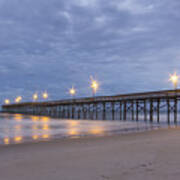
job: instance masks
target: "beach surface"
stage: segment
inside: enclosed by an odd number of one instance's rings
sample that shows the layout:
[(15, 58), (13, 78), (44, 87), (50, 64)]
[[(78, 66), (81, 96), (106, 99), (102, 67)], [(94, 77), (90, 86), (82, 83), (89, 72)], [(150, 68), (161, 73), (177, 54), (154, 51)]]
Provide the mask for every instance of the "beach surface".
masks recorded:
[(54, 140), (50, 142), (29, 143), (13, 145), (3, 146), (0, 147), (0, 179), (5, 180), (133, 180), (162, 180), (180, 180), (180, 128), (171, 128), (169, 129), (153, 130), (151, 131), (121, 135), (117, 135), (102, 137), (86, 137), (75, 139), (66, 139)]

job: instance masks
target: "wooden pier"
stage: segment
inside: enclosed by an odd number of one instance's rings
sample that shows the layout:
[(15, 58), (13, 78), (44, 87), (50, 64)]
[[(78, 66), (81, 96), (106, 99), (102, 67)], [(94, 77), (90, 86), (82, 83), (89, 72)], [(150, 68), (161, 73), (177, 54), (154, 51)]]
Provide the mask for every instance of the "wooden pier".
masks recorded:
[(180, 99), (180, 89), (175, 90), (169, 90), (149, 92), (138, 93), (124, 94), (112, 96), (103, 96), (83, 98), (62, 100), (58, 101), (38, 102), (33, 102), (21, 103), (17, 104), (3, 105), (2, 108), (3, 112), (13, 113), (17, 113), (33, 115), (41, 115), (61, 118), (74, 119), (100, 119), (104, 120), (109, 119), (113, 120), (117, 119), (122, 120), (128, 120), (128, 119), (136, 121), (142, 119), (145, 121), (155, 122), (159, 123), (161, 119), (161, 116), (166, 117), (166, 121), (169, 123), (172, 122), (176, 124), (178, 121), (178, 110)]

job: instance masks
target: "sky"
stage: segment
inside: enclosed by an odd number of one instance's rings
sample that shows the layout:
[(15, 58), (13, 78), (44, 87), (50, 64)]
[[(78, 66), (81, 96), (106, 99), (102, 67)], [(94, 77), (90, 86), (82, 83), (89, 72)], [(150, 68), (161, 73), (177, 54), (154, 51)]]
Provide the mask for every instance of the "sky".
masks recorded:
[(166, 89), (171, 89), (173, 85), (168, 81), (169, 74), (175, 72), (180, 73), (180, 0), (89, 0), (0, 0), (0, 104), (7, 98), (13, 100), (15, 97), (21, 95), (24, 101), (31, 101), (32, 94), (36, 92), (40, 94), (44, 91), (48, 91), (50, 99), (60, 99), (69, 98), (68, 89), (74, 86), (77, 90), (77, 97), (91, 96), (92, 92), (90, 87), (90, 75), (100, 83), (100, 88), (96, 95), (112, 95), (136, 92), (150, 91)]

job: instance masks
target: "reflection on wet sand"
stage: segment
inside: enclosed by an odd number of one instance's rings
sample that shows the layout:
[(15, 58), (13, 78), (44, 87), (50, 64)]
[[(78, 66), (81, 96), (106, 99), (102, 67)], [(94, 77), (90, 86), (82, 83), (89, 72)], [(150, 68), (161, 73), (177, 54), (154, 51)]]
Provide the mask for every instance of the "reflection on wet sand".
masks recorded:
[[(68, 128), (67, 134), (71, 136), (77, 136), (81, 135), (82, 131), (82, 129), (80, 125), (80, 121), (74, 120), (68, 120), (67, 128)], [(89, 127), (89, 129), (86, 133), (90, 135), (103, 135), (105, 130), (103, 127), (99, 126), (92, 126), (94, 127)]]
[(14, 136), (14, 140), (17, 144), (18, 143), (22, 142), (23, 137), (21, 136), (16, 136), (15, 138)]
[(37, 135), (33, 135), (32, 138), (34, 140), (38, 140), (39, 138), (39, 136)]
[[(36, 140), (34, 141), (45, 139), (49, 139), (53, 137), (52, 135), (53, 129), (52, 125), (51, 124), (51, 120), (49, 117), (43, 116), (42, 117), (38, 116), (29, 116), (28, 119), (22, 119), (24, 118), (23, 115), (19, 114), (15, 114), (13, 118), (11, 120), (16, 122), (13, 128), (14, 137), (13, 138), (9, 138), (9, 134), (7, 132), (11, 131), (10, 130), (6, 130), (6, 136), (3, 140), (3, 144), (19, 143), (23, 142), (24, 138), (25, 140), (26, 138), (22, 131), (27, 128), (28, 128), (29, 131), (31, 131), (31, 135), (29, 138), (32, 140)], [(83, 128), (80, 126), (82, 122), (77, 120), (66, 120), (65, 123), (65, 127), (66, 131), (64, 134), (64, 135), (71, 136), (78, 136), (82, 134)], [(102, 135), (104, 132), (104, 131), (103, 127), (93, 126), (95, 127), (90, 127), (86, 134), (98, 135)], [(29, 126), (25, 124), (24, 124), (21, 122), (26, 120), (30, 125), (31, 123), (31, 126)], [(60, 119), (59, 122), (61, 121)]]
[(49, 122), (50, 120), (50, 118), (45, 116), (43, 116), (39, 119), (43, 122)]
[(92, 127), (94, 128), (90, 129), (89, 133), (91, 134), (98, 135), (103, 135), (105, 133), (105, 129), (101, 127)]
[(43, 139), (47, 139), (50, 138), (50, 134), (43, 134), (42, 137)]
[(15, 120), (19, 122), (21, 122), (23, 118), (24, 117), (20, 114), (15, 114), (14, 117)]
[(10, 143), (10, 139), (6, 137), (7, 138), (4, 138), (3, 142), (4, 140), (4, 144), (8, 145)]
[(72, 136), (79, 135), (80, 134), (77, 129), (73, 128), (69, 128), (71, 129), (68, 129), (67, 134), (68, 132), (68, 135)]
[[(59, 137), (68, 137), (72, 138), (87, 135), (93, 135), (97, 136), (102, 135), (109, 131), (120, 130), (124, 128), (135, 128), (140, 129), (142, 126), (142, 124), (139, 125), (134, 123), (129, 122), (107, 121), (99, 121), (77, 120), (70, 120), (54, 119), (44, 116), (26, 116), (19, 114), (11, 115), (7, 114), (0, 115), (0, 119), (2, 126), (0, 126), (0, 144), (5, 144), (5, 145), (17, 143), (22, 143), (26, 141), (35, 141), (48, 140)], [(146, 125), (143, 126), (147, 128)]]
[(43, 130), (49, 130), (49, 125), (48, 124), (44, 124), (42, 127)]
[(78, 126), (80, 122), (76, 120), (68, 120), (68, 127), (71, 127), (69, 128), (73, 127)]
[[(33, 131), (32, 135), (33, 133), (32, 138), (34, 140), (38, 140), (42, 138), (43, 139), (49, 139), (50, 137), (50, 127), (48, 123), (49, 123), (50, 119), (49, 117), (41, 116), (43, 117), (32, 116), (31, 118), (34, 123), (35, 121), (35, 124), (32, 125), (32, 133)], [(41, 123), (40, 124), (36, 124), (36, 121), (37, 122)], [(41, 133), (43, 134), (39, 135), (41, 131)]]
[[(51, 137), (50, 132), (51, 134), (50, 124), (49, 126), (50, 120), (50, 118), (49, 117), (41, 116), (43, 117), (35, 116), (30, 116), (26, 117), (20, 114), (16, 114), (14, 115), (7, 115), (7, 118), (5, 118), (6, 121), (5, 121), (8, 125), (3, 128), (5, 136), (2, 140), (0, 138), (0, 142), (6, 145), (14, 143), (19, 143), (23, 142), (23, 140), (29, 138), (27, 139), (35, 140), (44, 139), (48, 139)], [(31, 132), (30, 134), (26, 135), (26, 131)], [(9, 121), (8, 123), (6, 122), (8, 120)], [(12, 127), (11, 125), (12, 123)]]
[(38, 121), (40, 117), (36, 116), (31, 116), (31, 120), (34, 122), (37, 122)]

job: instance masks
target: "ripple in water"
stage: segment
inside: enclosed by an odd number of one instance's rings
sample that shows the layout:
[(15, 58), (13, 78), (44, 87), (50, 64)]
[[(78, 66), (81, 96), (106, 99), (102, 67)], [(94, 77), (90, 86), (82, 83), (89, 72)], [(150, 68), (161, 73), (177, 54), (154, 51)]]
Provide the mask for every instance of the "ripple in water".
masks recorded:
[(27, 116), (19, 114), (0, 114), (0, 144), (4, 144), (4, 145), (20, 143), (31, 141), (38, 141), (49, 140), (57, 138), (76, 138), (84, 136), (101, 136), (111, 134), (115, 134), (119, 133), (121, 134), (131, 132), (141, 131), (158, 128), (160, 126), (141, 122), (119, 121), (114, 121), (92, 120), (82, 120), (60, 119), (55, 119), (44, 116)]

